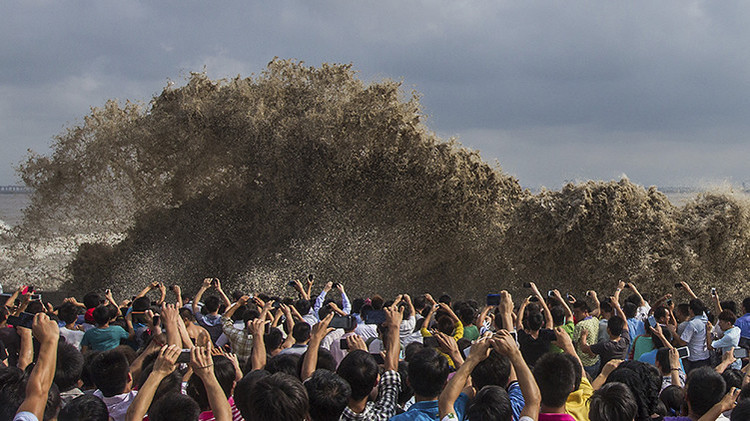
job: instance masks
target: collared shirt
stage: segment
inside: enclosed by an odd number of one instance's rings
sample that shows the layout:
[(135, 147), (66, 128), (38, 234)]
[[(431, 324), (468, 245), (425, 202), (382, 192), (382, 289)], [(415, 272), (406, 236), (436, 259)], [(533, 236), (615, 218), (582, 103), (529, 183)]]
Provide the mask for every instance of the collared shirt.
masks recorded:
[(127, 393), (117, 395), (109, 397), (104, 397), (103, 393), (99, 390), (95, 390), (94, 395), (101, 399), (107, 407), (110, 417), (115, 421), (124, 421), (126, 418), (126, 412), (137, 394), (137, 391), (131, 391)]
[(231, 319), (222, 316), (221, 318), (223, 331), (229, 340), (233, 353), (237, 354), (238, 359), (248, 361), (252, 355), (253, 335), (247, 332), (244, 328), (242, 329), (235, 327)]
[(578, 421), (589, 421), (589, 398), (593, 395), (594, 391), (592, 386), (586, 376), (583, 376), (580, 384), (577, 390), (569, 394), (565, 405), (566, 413), (574, 417)]
[[(734, 326), (724, 332), (722, 338), (712, 341), (711, 347), (715, 349), (720, 349), (722, 353), (733, 350), (739, 343), (741, 333), (740, 332), (740, 328)], [(742, 363), (740, 359), (736, 359), (732, 365), (730, 366), (731, 368), (740, 369), (742, 368)]]
[(588, 345), (592, 345), (596, 343), (598, 338), (599, 322), (596, 318), (589, 316), (575, 325), (572, 337), (572, 340), (575, 345), (576, 351), (583, 365), (587, 367), (595, 365), (599, 360), (599, 356), (597, 355), (592, 356), (582, 351), (580, 347), (580, 339), (584, 330), (588, 332), (587, 340), (586, 341)]
[(387, 420), (395, 415), (397, 407), (398, 395), (401, 389), (401, 378), (397, 371), (390, 370), (384, 372), (381, 376), (378, 388), (378, 396), (375, 402), (367, 402), (366, 406), (363, 412), (358, 414), (354, 412), (348, 407), (345, 408), (340, 419), (345, 421), (352, 420), (362, 421), (369, 420)]
[(741, 337), (746, 338), (750, 338), (750, 313), (747, 313), (736, 319), (735, 324), (736, 327), (740, 328), (741, 333)]
[(710, 355), (706, 345), (706, 334), (705, 325), (707, 318), (703, 315), (693, 317), (690, 321), (689, 321), (680, 337), (682, 341), (686, 342), (690, 352), (689, 361), (700, 361), (708, 359)]

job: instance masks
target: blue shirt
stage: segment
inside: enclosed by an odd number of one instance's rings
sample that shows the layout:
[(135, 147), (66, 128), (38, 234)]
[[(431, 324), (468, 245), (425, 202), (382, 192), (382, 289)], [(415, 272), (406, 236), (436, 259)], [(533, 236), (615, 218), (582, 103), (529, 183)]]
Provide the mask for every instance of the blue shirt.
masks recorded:
[(120, 345), (120, 341), (124, 339), (128, 339), (129, 335), (126, 330), (119, 326), (110, 326), (106, 328), (96, 328), (86, 331), (81, 341), (81, 346), (87, 346), (96, 351), (106, 351), (115, 348)]
[(645, 327), (644, 323), (639, 319), (635, 318), (626, 319), (627, 321), (629, 331), (630, 341), (630, 346), (629, 351), (633, 349), (635, 341), (635, 338), (641, 335), (645, 334)]
[(512, 420), (517, 421), (520, 417), (521, 412), (523, 409), (525, 402), (518, 382), (514, 381), (509, 385), (507, 389), (511, 405), (512, 413)]
[[(439, 420), (439, 415), (438, 400), (426, 401), (418, 402), (409, 407), (407, 411), (401, 414), (391, 417), (389, 421), (409, 421), (413, 420), (418, 421), (422, 421)], [(468, 402), (468, 396), (462, 392), (454, 404), (454, 409), (459, 420), (464, 419), (466, 406)]]
[(744, 338), (750, 338), (750, 313), (747, 313), (742, 316), (736, 319), (735, 326), (739, 327), (741, 332), (740, 335)]

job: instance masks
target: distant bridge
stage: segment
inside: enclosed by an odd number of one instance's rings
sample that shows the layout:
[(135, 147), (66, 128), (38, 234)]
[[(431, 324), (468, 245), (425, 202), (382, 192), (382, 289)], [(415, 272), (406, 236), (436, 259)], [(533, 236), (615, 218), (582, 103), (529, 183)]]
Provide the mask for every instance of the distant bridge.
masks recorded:
[(28, 193), (32, 193), (33, 191), (34, 190), (25, 186), (20, 186), (8, 185), (6, 186), (0, 186), (0, 194), (9, 194)]

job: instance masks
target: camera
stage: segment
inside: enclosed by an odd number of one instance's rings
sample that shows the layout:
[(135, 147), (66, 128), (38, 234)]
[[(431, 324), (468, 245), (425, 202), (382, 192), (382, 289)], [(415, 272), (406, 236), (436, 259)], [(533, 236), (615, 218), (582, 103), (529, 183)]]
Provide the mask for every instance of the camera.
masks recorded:
[(531, 283), (529, 282), (525, 282), (524, 284), (523, 282), (523, 287), (526, 288), (531, 288)]

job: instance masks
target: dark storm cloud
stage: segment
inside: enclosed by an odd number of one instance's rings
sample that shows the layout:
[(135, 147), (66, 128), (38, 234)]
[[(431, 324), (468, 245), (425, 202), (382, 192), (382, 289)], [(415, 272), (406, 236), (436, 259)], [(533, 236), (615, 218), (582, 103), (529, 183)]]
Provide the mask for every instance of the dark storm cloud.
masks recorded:
[(52, 135), (110, 98), (148, 100), (171, 79), (179, 83), (188, 72), (206, 69), (211, 77), (227, 77), (259, 71), (275, 56), (300, 59), (313, 66), (325, 62), (351, 62), (365, 79), (393, 78), (404, 81), (404, 89), (420, 91), (429, 126), (440, 133), (459, 136), (463, 143), (482, 150), (486, 159), (498, 158), (505, 169), (517, 175), (524, 184), (555, 187), (567, 178), (613, 178), (623, 173), (644, 184), (680, 184), (680, 180), (725, 179), (744, 180), (744, 168), (733, 159), (732, 148), (746, 152), (750, 90), (749, 4), (737, 1), (715, 2), (690, 1), (638, 2), (492, 1), (352, 2), (345, 1), (211, 2), (70, 2), (6, 1), (0, 21), (0, 154), (0, 184), (13, 181), (9, 164), (19, 161), (27, 147), (44, 153)]

